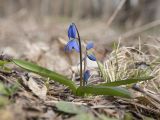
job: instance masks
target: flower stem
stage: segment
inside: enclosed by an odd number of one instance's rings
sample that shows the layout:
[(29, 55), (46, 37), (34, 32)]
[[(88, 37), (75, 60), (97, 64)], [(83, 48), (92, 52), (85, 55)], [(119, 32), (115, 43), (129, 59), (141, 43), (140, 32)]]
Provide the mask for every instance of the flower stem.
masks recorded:
[[(84, 72), (86, 71), (87, 59), (87, 50), (85, 50), (84, 63), (84, 70), (83, 68)], [(85, 86), (85, 82), (83, 80), (83, 86)]]
[(79, 45), (80, 55), (80, 86), (84, 85), (83, 84), (82, 73), (83, 72), (82, 69), (82, 53), (81, 40), (78, 29), (77, 28), (75, 24), (73, 23), (72, 23), (75, 27), (77, 32)]

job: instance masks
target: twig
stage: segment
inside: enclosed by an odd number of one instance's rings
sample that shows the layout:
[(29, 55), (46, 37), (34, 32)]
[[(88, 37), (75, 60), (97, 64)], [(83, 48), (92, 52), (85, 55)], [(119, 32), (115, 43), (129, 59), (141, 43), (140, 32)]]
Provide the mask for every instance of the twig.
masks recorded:
[(136, 90), (136, 91), (140, 92), (145, 95), (151, 98), (156, 101), (156, 102), (160, 104), (160, 98), (155, 96), (156, 95), (153, 95), (145, 91), (136, 84), (135, 83), (132, 87), (132, 89)]
[(95, 106), (91, 106), (92, 109), (107, 108), (111, 109), (116, 108), (124, 108), (122, 109), (126, 108), (126, 105), (117, 106), (113, 105), (107, 105), (109, 106), (103, 105), (97, 105)]
[(128, 102), (129, 101), (121, 101), (118, 103), (122, 104), (129, 105), (129, 104), (134, 106), (135, 107), (136, 107), (146, 110), (153, 112), (159, 115), (160, 115), (160, 111), (146, 106), (132, 101)]
[(5, 75), (10, 75), (14, 72), (10, 71), (12, 72), (8, 71), (5, 71), (0, 69), (0, 73), (4, 74)]
[(125, 33), (122, 35), (121, 36), (122, 39), (125, 39), (133, 36), (140, 33), (155, 27), (160, 25), (160, 20), (155, 20), (157, 21), (154, 21), (148, 24), (142, 26), (134, 29), (130, 31)]
[[(48, 104), (56, 104), (61, 101), (50, 100), (52, 101), (46, 101), (43, 103)], [(76, 102), (67, 102), (70, 103), (77, 105), (86, 105), (84, 106), (88, 105), (86, 103)]]
[(115, 18), (118, 13), (121, 9), (126, 1), (127, 0), (121, 0), (118, 6), (112, 15), (107, 22), (107, 27), (109, 27)]

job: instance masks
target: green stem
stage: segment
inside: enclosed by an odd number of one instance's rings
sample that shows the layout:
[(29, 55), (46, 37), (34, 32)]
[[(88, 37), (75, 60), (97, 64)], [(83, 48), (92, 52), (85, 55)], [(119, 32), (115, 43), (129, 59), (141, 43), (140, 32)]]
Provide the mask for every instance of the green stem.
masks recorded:
[(83, 83), (82, 74), (83, 70), (82, 72), (82, 53), (81, 40), (78, 29), (77, 28), (75, 24), (73, 23), (72, 23), (75, 27), (77, 32), (79, 45), (80, 53), (80, 85), (81, 87)]

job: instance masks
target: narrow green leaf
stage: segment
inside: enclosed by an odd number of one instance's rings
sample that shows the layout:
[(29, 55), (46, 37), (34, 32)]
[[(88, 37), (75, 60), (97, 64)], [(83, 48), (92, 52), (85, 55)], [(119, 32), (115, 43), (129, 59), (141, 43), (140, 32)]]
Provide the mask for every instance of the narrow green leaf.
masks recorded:
[(88, 94), (99, 95), (104, 95), (117, 96), (121, 97), (130, 98), (132, 97), (130, 92), (126, 89), (119, 87), (115, 87), (101, 86), (81, 86), (83, 87), (78, 87), (77, 90), (77, 95), (82, 96), (84, 96), (84, 94)]
[(77, 87), (75, 83), (66, 77), (53, 71), (49, 70), (45, 68), (29, 62), (21, 60), (15, 59), (12, 61), (17, 65), (27, 70), (35, 73), (45, 77), (50, 78), (50, 79), (60, 83), (67, 86), (68, 86), (75, 94), (76, 90)]
[(83, 113), (87, 112), (87, 108), (83, 106), (78, 106), (70, 102), (61, 101), (57, 103), (56, 106), (59, 111), (62, 111), (66, 113), (75, 114), (79, 114), (85, 112)]
[(102, 86), (117, 86), (124, 85), (128, 84), (135, 83), (142, 81), (150, 80), (155, 77), (151, 76), (147, 76), (149, 77), (137, 78), (132, 78), (124, 80), (120, 80), (112, 82), (106, 83), (102, 83), (98, 85)]

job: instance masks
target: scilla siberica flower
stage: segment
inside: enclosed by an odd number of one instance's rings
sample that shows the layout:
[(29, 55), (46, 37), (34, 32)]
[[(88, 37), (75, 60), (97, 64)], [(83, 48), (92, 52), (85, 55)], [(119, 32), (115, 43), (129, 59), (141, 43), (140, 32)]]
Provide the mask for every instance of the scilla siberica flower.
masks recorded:
[(75, 25), (73, 23), (69, 26), (68, 31), (68, 36), (69, 40), (67, 44), (64, 49), (67, 53), (67, 51), (70, 52), (73, 50), (71, 49), (75, 49), (78, 53), (80, 50), (79, 49), (79, 45), (77, 40), (76, 37), (76, 31), (77, 33)]
[(88, 42), (87, 46), (86, 47), (87, 52), (87, 56), (90, 60), (95, 61), (96, 61), (96, 57), (95, 56), (92, 52), (93, 51), (90, 51), (94, 46), (93, 42)]
[(83, 79), (85, 82), (86, 83), (87, 83), (89, 78), (90, 78), (91, 74), (90, 76), (90, 71), (88, 70), (86, 70), (83, 75)]
[[(92, 51), (93, 46), (94, 46), (92, 42), (89, 42), (86, 46), (85, 56), (83, 60), (82, 57), (81, 41), (79, 33), (75, 24), (73, 23), (69, 26), (68, 31), (68, 36), (69, 40), (67, 44), (64, 49), (66, 51), (71, 52), (73, 48), (74, 49), (78, 52), (79, 52), (80, 60), (80, 86), (82, 86), (82, 83), (84, 87), (86, 83), (87, 85), (88, 79), (89, 79), (91, 75), (90, 76), (90, 71), (85, 69), (87, 65), (86, 58), (88, 57), (90, 60), (95, 61), (96, 61), (96, 57), (94, 55)], [(82, 68), (82, 63), (84, 60), (84, 74)], [(79, 38), (76, 38), (77, 37)]]

